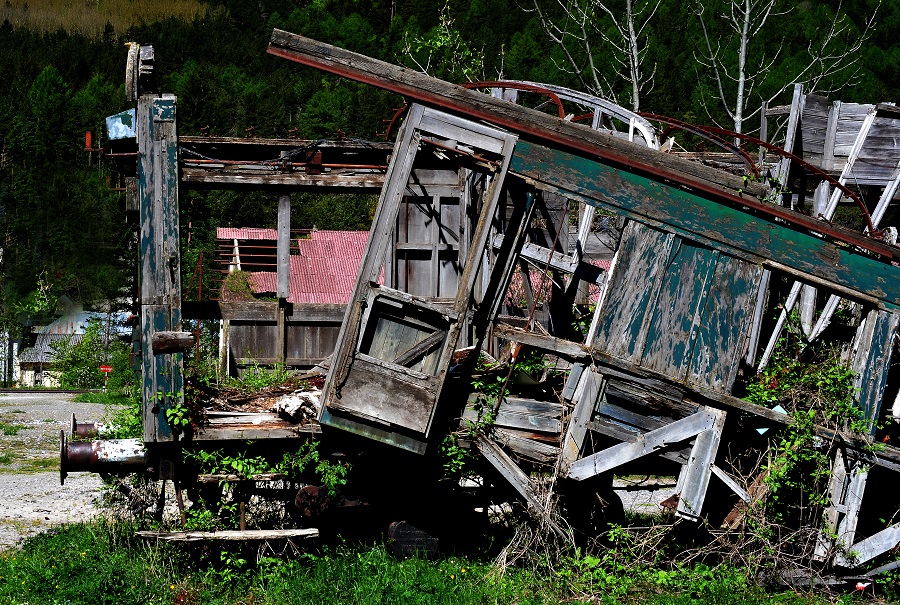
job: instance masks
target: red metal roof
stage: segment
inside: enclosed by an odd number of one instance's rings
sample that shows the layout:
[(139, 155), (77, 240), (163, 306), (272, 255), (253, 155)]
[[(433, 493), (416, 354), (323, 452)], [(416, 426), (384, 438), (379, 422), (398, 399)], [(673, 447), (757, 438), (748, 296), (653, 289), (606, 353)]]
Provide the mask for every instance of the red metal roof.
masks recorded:
[[(297, 239), (292, 242), (299, 248), (299, 254), (292, 254), (290, 258), (290, 303), (338, 303), (345, 304), (350, 300), (367, 242), (368, 231), (312, 231), (310, 237)], [(219, 239), (238, 239), (277, 240), (275, 229), (254, 229), (218, 228)], [(249, 280), (252, 290), (257, 293), (271, 293), (276, 291), (277, 278), (275, 272), (260, 271), (250, 273)]]
[(277, 240), (277, 233), (275, 229), (252, 228), (241, 228), (219, 227), (217, 230), (217, 239), (224, 239), (253, 240)]

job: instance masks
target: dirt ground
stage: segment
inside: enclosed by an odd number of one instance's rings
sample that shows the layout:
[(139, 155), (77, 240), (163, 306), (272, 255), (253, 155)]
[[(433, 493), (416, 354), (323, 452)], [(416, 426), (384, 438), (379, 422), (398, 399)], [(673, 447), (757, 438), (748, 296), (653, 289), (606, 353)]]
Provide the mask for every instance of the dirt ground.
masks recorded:
[(101, 480), (96, 474), (78, 473), (69, 476), (64, 486), (59, 485), (59, 430), (69, 431), (73, 411), (79, 422), (102, 420), (106, 407), (98, 404), (74, 403), (72, 394), (44, 393), (0, 393), (0, 550), (7, 548), (22, 538), (64, 523), (86, 520), (94, 516), (98, 510), (96, 504), (100, 496)]

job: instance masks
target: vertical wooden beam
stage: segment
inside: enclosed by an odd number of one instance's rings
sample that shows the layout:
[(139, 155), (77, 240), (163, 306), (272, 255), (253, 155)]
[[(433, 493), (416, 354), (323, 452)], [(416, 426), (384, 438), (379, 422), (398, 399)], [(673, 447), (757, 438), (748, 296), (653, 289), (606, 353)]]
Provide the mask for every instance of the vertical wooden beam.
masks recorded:
[(832, 171), (836, 169), (835, 146), (838, 120), (840, 113), (841, 101), (835, 101), (829, 111), (827, 123), (823, 154), (823, 159), (821, 168), (825, 171)]
[[(291, 221), (290, 194), (284, 194), (279, 197), (277, 224), (277, 257), (276, 276), (277, 280), (276, 295), (278, 299), (287, 299), (291, 296), (290, 287), (290, 225)], [(281, 154), (282, 161), (286, 161), (289, 153), (284, 150)]]
[(819, 537), (813, 557), (814, 560), (825, 560), (836, 545), (840, 550), (848, 549), (853, 545), (859, 512), (869, 471), (861, 461), (848, 459), (846, 452), (841, 448), (836, 447), (828, 494), (831, 503), (824, 513), (824, 528)]
[(575, 405), (567, 425), (566, 432), (563, 438), (561, 451), (563, 471), (564, 471), (581, 457), (588, 424), (591, 420), (598, 401), (602, 395), (605, 387), (605, 381), (602, 375), (593, 368), (589, 367), (583, 370), (573, 397)]
[[(808, 337), (812, 334), (814, 328), (817, 294), (817, 290), (814, 286), (808, 285), (803, 285), (800, 294), (800, 318), (801, 328), (804, 334)], [(823, 181), (816, 188), (813, 200), (812, 217), (818, 217), (824, 213), (827, 207), (828, 199), (828, 194), (830, 186), (827, 182)]]
[(726, 411), (709, 408), (704, 409), (714, 416), (713, 426), (709, 429), (702, 432), (696, 437), (688, 463), (683, 466), (681, 476), (679, 480), (681, 487), (680, 495), (676, 510), (676, 514), (681, 517), (692, 520), (699, 519), (720, 442), (726, 416)]
[[(784, 150), (790, 153), (793, 152), (795, 142), (801, 128), (802, 114), (804, 109), (805, 101), (802, 84), (796, 84), (794, 90), (786, 135), (785, 139)], [(775, 179), (783, 189), (787, 189), (787, 183), (790, 173), (791, 161), (789, 157), (784, 157), (780, 163)], [(791, 199), (791, 192), (787, 191), (783, 194), (782, 205), (788, 206), (792, 206)]]
[(876, 426), (880, 413), (890, 367), (890, 363), (900, 319), (897, 314), (884, 310), (873, 309), (868, 314), (858, 331), (850, 366), (854, 373), (854, 384), (857, 394), (858, 405), (863, 411), (865, 419), (869, 422), (869, 433), (875, 435)]
[(138, 169), (138, 194), (140, 202), (140, 274), (142, 370), (143, 379), (142, 394), (144, 440), (150, 442), (173, 440), (174, 436), (165, 416), (165, 410), (184, 402), (181, 353), (154, 355), (151, 342), (154, 331), (181, 331), (181, 281), (178, 194), (178, 169), (176, 115), (176, 98), (171, 95), (142, 95), (137, 103), (136, 122), (139, 154)]
[[(291, 221), (290, 194), (284, 194), (279, 197), (277, 224), (277, 236), (276, 295), (278, 299), (278, 308), (276, 322), (276, 363), (281, 364), (285, 363), (286, 339), (286, 327), (285, 314), (287, 302), (291, 295), (290, 286), (290, 231)], [(288, 161), (290, 152), (282, 151), (280, 155), (282, 161)]]
[[(768, 143), (768, 117), (767, 113), (768, 107), (768, 102), (764, 101), (761, 108), (760, 115), (760, 133), (759, 131), (760, 140)], [(759, 150), (758, 163), (762, 165), (765, 158), (765, 146), (760, 146)]]

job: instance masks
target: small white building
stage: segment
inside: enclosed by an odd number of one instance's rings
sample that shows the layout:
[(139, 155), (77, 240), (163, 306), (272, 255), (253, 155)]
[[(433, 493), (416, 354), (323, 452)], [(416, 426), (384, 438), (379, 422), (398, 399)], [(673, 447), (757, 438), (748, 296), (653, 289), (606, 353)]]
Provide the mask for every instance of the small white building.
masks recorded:
[(50, 370), (53, 359), (52, 343), (61, 340), (70, 340), (72, 344), (77, 344), (83, 336), (90, 321), (99, 320), (104, 327), (104, 338), (122, 338), (131, 336), (131, 329), (126, 325), (128, 313), (111, 313), (84, 311), (80, 304), (70, 304), (66, 309), (65, 314), (50, 324), (38, 329), (33, 346), (21, 349), (18, 355), (18, 384), (23, 387), (59, 387), (58, 380)]

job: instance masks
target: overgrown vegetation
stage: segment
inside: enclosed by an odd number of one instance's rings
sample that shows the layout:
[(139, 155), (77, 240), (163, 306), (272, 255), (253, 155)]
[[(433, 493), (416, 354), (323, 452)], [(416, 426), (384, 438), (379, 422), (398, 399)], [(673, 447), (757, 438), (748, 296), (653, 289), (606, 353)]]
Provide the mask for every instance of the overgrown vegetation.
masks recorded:
[[(136, 381), (135, 375), (130, 363), (130, 350), (127, 344), (116, 339), (115, 334), (105, 330), (102, 321), (95, 319), (88, 322), (83, 335), (78, 339), (71, 337), (65, 340), (53, 341), (50, 345), (52, 349), (52, 362), (51, 369), (57, 376), (61, 387), (75, 389), (92, 389), (105, 388), (115, 396), (128, 396)], [(109, 365), (113, 369), (106, 378), (100, 370), (100, 365)]]
[[(449, 556), (434, 560), (393, 558), (382, 546), (333, 547), (315, 548), (294, 559), (274, 558), (252, 550), (237, 550), (222, 558), (204, 559), (202, 548), (160, 546), (134, 538), (134, 526), (125, 524), (69, 525), (27, 540), (19, 549), (0, 553), (0, 602), (141, 605), (153, 602), (214, 605), (240, 603), (277, 604), (314, 602), (367, 604), (400, 603), (505, 603), (542, 604), (569, 602), (667, 604), (805, 604), (832, 603), (830, 597), (779, 591), (766, 594), (739, 572), (728, 568), (712, 569), (701, 566), (671, 570), (661, 568), (631, 575), (616, 570), (617, 563), (578, 554), (554, 569), (535, 572), (511, 568), (500, 574), (489, 559)], [(237, 558), (247, 561), (237, 572), (228, 564)]]

